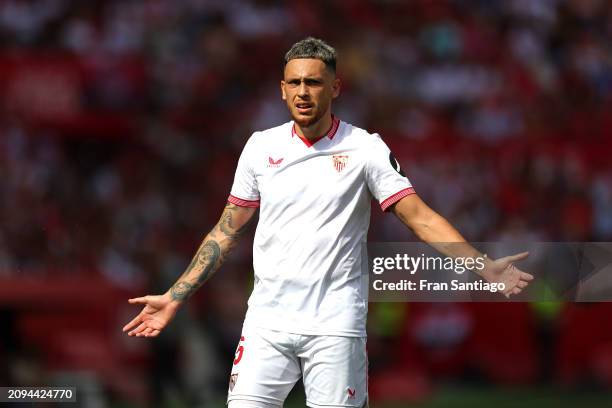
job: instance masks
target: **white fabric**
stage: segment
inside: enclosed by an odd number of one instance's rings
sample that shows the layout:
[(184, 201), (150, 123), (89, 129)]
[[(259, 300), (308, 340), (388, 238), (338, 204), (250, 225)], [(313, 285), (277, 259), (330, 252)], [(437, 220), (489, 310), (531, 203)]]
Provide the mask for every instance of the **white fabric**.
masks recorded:
[(295, 134), (292, 122), (264, 131), (254, 133), (248, 141), (239, 160), (235, 178), (228, 201), (245, 206), (260, 207), (259, 221), (255, 235), (253, 252), (255, 283), (244, 324), (295, 333), (365, 337), (368, 289), (367, 263), (362, 253), (368, 230), (372, 196), (386, 209), (403, 197), (414, 192), (408, 179), (399, 173), (399, 165), (391, 159), (389, 149), (379, 136), (334, 119), (332, 127), (326, 136), (311, 145)]
[(282, 408), (282, 406), (277, 404), (270, 404), (261, 402), (245, 400), (233, 400), (228, 402), (228, 408)]
[(325, 336), (302, 335), (251, 327), (244, 329), (236, 354), (232, 370), (228, 401), (232, 408), (232, 401), (238, 400), (271, 405), (281, 406), (297, 381), (303, 376), (307, 407), (363, 407), (367, 399), (367, 372), (366, 339), (361, 337)]

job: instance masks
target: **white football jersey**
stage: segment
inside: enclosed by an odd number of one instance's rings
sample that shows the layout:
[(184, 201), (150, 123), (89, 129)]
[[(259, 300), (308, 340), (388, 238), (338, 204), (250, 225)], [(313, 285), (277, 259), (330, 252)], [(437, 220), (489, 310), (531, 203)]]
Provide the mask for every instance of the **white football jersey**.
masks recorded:
[(249, 299), (245, 325), (302, 334), (316, 335), (365, 336), (368, 295), (368, 281), (367, 260), (362, 252), (369, 225), (372, 196), (377, 199), (383, 210), (415, 191), (379, 134), (372, 134), (334, 118), (332, 128), (314, 143), (300, 137), (295, 131), (293, 121), (252, 135), (246, 144), (239, 160), (234, 181), (228, 201), (239, 206), (261, 207), (254, 241), (253, 256), (255, 279), (254, 289)]

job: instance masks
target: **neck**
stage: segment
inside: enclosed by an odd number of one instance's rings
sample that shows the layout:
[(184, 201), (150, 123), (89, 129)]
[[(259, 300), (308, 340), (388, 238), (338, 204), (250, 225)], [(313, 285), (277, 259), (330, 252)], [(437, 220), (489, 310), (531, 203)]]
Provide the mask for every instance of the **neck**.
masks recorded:
[(319, 138), (329, 131), (332, 126), (332, 116), (330, 112), (327, 112), (320, 120), (306, 127), (303, 127), (296, 123), (295, 124), (296, 130), (299, 135), (309, 140), (315, 140)]

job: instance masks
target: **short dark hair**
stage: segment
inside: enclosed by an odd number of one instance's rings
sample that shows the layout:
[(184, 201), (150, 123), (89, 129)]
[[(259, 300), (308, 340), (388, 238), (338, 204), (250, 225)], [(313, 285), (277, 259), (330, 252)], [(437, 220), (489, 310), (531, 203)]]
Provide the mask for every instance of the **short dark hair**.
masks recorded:
[(294, 44), (285, 55), (284, 64), (286, 65), (290, 60), (294, 59), (309, 58), (321, 60), (325, 65), (335, 73), (336, 71), (336, 50), (323, 40), (311, 37), (308, 37)]

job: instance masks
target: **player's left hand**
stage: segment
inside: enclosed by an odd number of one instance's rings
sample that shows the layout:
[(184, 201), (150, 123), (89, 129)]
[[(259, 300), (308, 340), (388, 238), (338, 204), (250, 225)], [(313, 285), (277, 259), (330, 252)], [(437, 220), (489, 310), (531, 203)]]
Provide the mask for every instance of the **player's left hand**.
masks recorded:
[(508, 298), (512, 295), (518, 295), (522, 290), (528, 286), (529, 282), (534, 279), (533, 275), (522, 271), (516, 267), (513, 263), (514, 262), (527, 258), (530, 252), (523, 252), (521, 253), (490, 261), (483, 272), (482, 275), (487, 281), (492, 282), (502, 283), (506, 286), (502, 293)]

